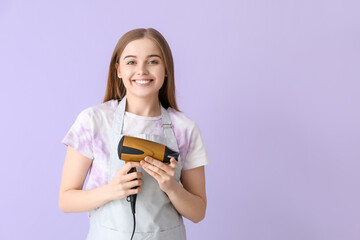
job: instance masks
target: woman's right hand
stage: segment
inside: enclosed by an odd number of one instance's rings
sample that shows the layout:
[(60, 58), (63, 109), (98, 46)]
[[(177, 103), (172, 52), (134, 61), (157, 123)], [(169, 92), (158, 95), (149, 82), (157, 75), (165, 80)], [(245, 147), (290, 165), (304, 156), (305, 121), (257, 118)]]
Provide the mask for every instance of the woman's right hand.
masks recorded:
[[(143, 173), (139, 172), (133, 172), (128, 174), (131, 168), (137, 167), (141, 167), (140, 163), (138, 162), (127, 162), (123, 167), (118, 170), (113, 178), (110, 183), (106, 184), (110, 195), (110, 199), (113, 200), (121, 199), (130, 195), (137, 194), (141, 191), (141, 189), (140, 185), (143, 184), (143, 180), (141, 178)], [(133, 187), (137, 187), (136, 189), (132, 189)], [(138, 179), (136, 180), (133, 179)]]

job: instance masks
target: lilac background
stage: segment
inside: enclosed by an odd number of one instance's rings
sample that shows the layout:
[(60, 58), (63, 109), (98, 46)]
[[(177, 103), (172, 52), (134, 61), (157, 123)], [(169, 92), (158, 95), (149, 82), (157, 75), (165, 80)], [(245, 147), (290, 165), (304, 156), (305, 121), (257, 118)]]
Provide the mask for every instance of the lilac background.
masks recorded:
[(104, 94), (108, 65), (117, 40), (127, 31), (140, 27), (153, 27), (164, 35), (173, 51), (179, 108), (199, 124), (212, 163), (206, 168), (208, 205), (206, 218), (199, 225), (186, 221), (188, 239), (244, 239), (249, 240), (360, 239), (360, 195), (359, 191), (360, 119), (359, 107), (360, 93), (360, 31), (359, 2), (355, 0), (322, 1), (318, 0), (290, 1), (280, 0), (202, 1), (8, 1), (1, 0), (0, 5), (1, 128), (0, 207), (0, 239), (84, 239), (88, 231), (87, 213), (65, 214), (58, 208), (58, 191), (66, 148), (61, 144), (61, 140), (81, 110), (101, 102)]

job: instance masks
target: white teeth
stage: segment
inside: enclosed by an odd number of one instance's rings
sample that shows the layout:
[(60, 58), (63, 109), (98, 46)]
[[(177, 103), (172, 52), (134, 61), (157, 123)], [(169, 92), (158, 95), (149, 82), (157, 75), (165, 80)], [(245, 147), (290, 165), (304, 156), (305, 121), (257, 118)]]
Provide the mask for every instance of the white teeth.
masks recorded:
[(151, 81), (149, 80), (136, 80), (135, 79), (136, 83), (145, 84), (149, 83)]

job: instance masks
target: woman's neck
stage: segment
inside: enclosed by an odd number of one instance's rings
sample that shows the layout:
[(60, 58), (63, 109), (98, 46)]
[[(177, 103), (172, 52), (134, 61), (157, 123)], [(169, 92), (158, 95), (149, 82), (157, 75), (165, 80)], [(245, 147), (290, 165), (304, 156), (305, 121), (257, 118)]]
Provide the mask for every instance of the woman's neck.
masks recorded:
[(161, 115), (161, 109), (159, 100), (157, 96), (152, 98), (142, 98), (134, 97), (130, 95), (126, 95), (126, 109), (125, 107), (126, 112), (129, 112), (140, 116), (151, 117), (155, 117)]

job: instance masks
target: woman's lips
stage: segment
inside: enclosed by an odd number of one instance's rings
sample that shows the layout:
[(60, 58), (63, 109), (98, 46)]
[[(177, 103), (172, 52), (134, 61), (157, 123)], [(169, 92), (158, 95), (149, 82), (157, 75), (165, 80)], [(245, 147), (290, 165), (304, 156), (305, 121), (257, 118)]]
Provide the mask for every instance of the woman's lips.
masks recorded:
[(134, 81), (137, 86), (146, 86), (150, 85), (153, 80), (151, 79), (135, 79), (131, 81)]

